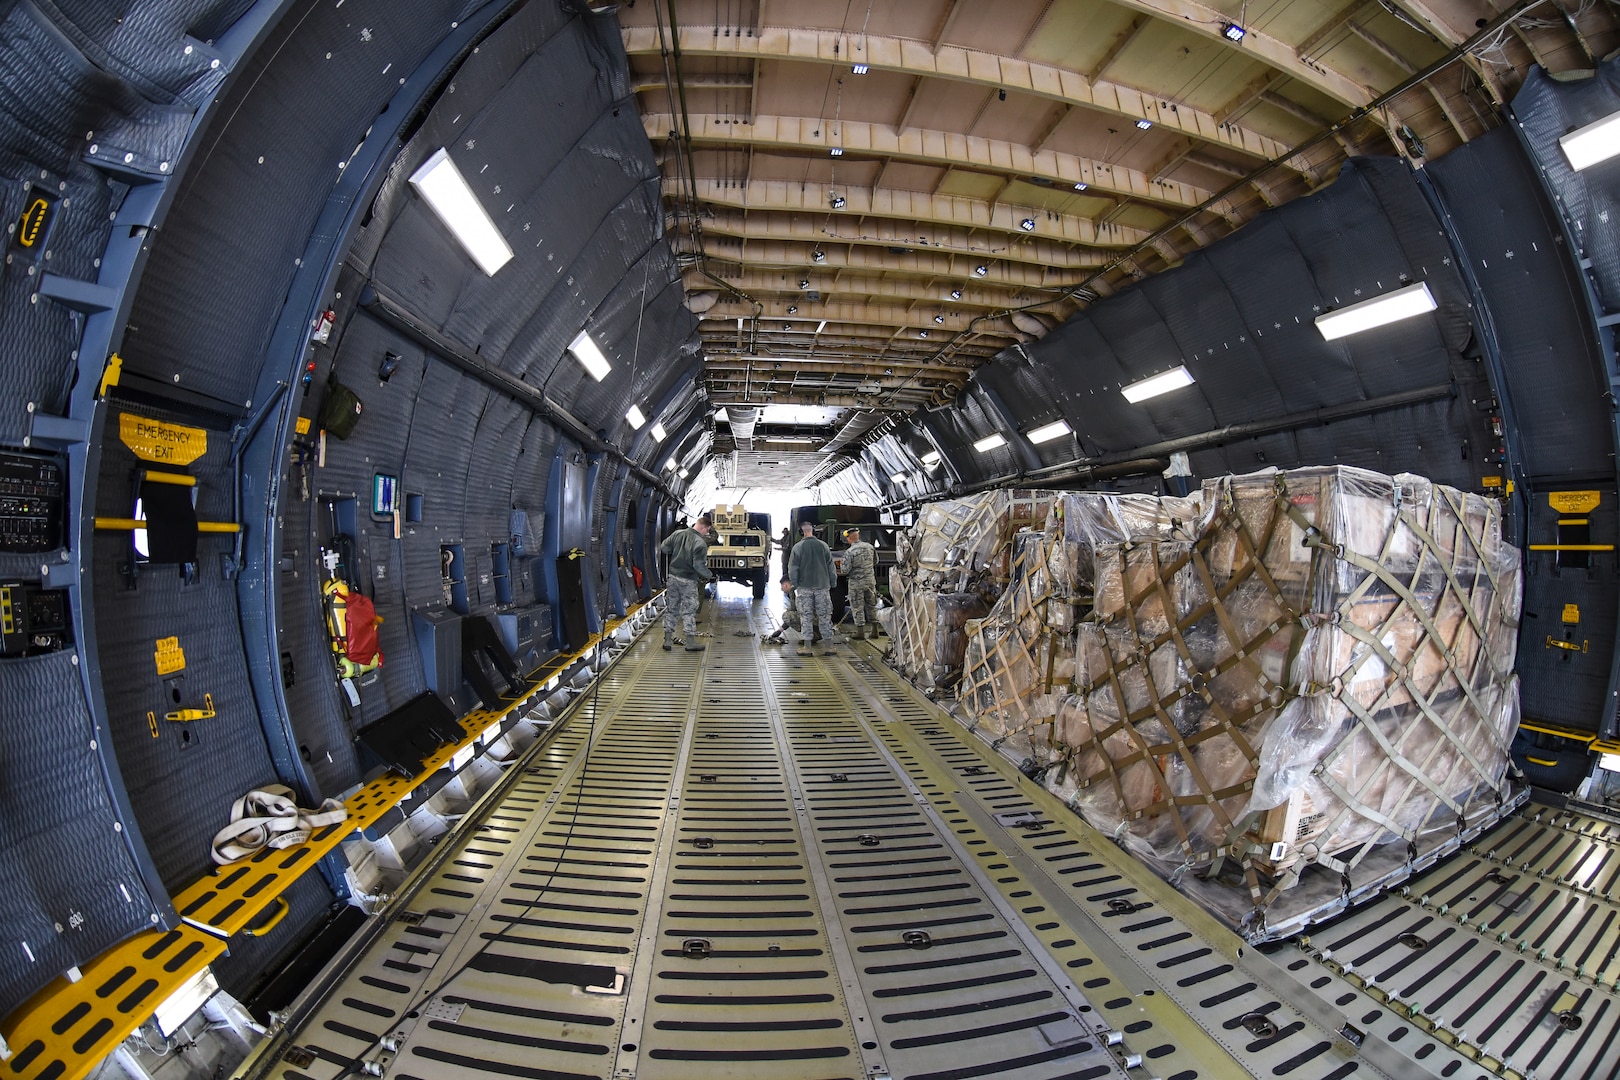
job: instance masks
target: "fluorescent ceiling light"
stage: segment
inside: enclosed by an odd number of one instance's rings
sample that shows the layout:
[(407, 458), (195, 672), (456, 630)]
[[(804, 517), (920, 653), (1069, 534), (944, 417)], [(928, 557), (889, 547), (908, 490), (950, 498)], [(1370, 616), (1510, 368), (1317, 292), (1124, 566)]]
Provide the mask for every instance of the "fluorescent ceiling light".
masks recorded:
[(675, 471), (678, 466), (678, 461), (672, 456), (667, 459), (664, 466), (667, 471)]
[(814, 262), (821, 263), (825, 261), (826, 257), (824, 251), (818, 249), (813, 252), (812, 257)]
[(1561, 137), (1559, 143), (1574, 170), (1580, 171), (1620, 153), (1620, 112), (1616, 112)]
[(941, 458), (939, 451), (935, 450), (930, 450), (920, 456), (920, 460), (924, 465), (932, 466), (940, 462)]
[(1033, 218), (1026, 217), (1019, 222), (1020, 228), (1026, 231), (1033, 231), (1037, 225)]
[(864, 63), (856, 63), (852, 65), (852, 73), (856, 75), (863, 75), (867, 74), (869, 70), (869, 66)]
[(645, 423), (645, 417), (637, 405), (632, 404), (625, 414), (626, 419), (631, 426), (632, 430), (639, 430)]
[(986, 276), (988, 273), (988, 267), (984, 264), (980, 264), (975, 267), (974, 271), (975, 275), (982, 277)]
[(596, 382), (601, 382), (611, 370), (611, 365), (596, 344), (585, 331), (581, 331), (569, 344), (568, 349)]
[(1140, 119), (1135, 122), (1135, 126), (1139, 129), (1144, 130), (1148, 130), (1152, 128), (1153, 122), (1146, 119)]
[(933, 318), (934, 323), (941, 325), (946, 321), (942, 314), (936, 314)]
[(1050, 441), (1071, 433), (1073, 428), (1064, 420), (1060, 419), (1032, 430), (1026, 434), (1030, 442), (1038, 444)]
[(823, 319), (819, 321), (816, 332), (818, 334), (825, 330), (828, 320)]
[(844, 152), (843, 148), (835, 146), (830, 149), (831, 156), (835, 157), (839, 157), (843, 156)]
[(1088, 189), (1088, 184), (1084, 182), (1075, 182), (1072, 188), (1076, 191), (1084, 191)]
[(961, 289), (952, 289), (949, 295), (951, 300), (960, 300), (963, 294)]
[(1194, 379), (1183, 365), (1173, 369), (1126, 386), (1122, 388), (1123, 395), (1130, 403), (1136, 403), (1194, 383)]
[(846, 199), (840, 195), (832, 195), (830, 198), (830, 204), (833, 209), (842, 209), (846, 204)]
[(422, 164), (409, 180), (435, 213), (485, 273), (492, 276), (514, 256), (512, 251), (444, 148), (440, 148)]
[(1371, 299), (1316, 316), (1315, 323), (1325, 339), (1332, 340), (1435, 310), (1437, 305), (1425, 282), (1419, 282)]
[(667, 437), (667, 433), (661, 423), (654, 423), (650, 432), (655, 441), (660, 443)]
[(983, 453), (1005, 446), (1007, 440), (999, 433), (994, 433), (974, 442), (973, 446), (976, 451)]
[(1235, 43), (1242, 41), (1246, 34), (1245, 28), (1236, 23), (1226, 23), (1223, 27), (1222, 32), (1223, 36), (1228, 40)]

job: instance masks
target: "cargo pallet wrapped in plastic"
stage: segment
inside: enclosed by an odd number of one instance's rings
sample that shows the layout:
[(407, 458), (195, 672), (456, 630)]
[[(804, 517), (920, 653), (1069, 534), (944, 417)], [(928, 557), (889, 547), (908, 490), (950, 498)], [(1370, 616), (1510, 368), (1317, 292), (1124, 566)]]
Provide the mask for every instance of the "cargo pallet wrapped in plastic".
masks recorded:
[(1013, 543), (1012, 582), (985, 617), (968, 624), (962, 681), (958, 696), (977, 725), (999, 737), (1018, 734), (1050, 722), (1056, 707), (1055, 689), (1066, 688), (1072, 676), (1074, 662), (1072, 636), (1049, 625), (1050, 609), (1063, 602), (1052, 596), (1049, 533), (1030, 530), (1018, 534)]
[(1011, 570), (1011, 541), (1019, 529), (1045, 521), (1053, 494), (1046, 492), (1003, 490), (929, 504), (922, 511), (919, 522), (901, 536), (896, 566), (890, 572), (890, 593), (894, 608), (887, 627), (893, 642), (890, 661), (910, 679), (929, 691), (953, 688), (961, 677), (969, 620), (981, 618), (1006, 585)]
[(1058, 700), (1054, 693), (1067, 687), (1074, 671), (1074, 633), (1082, 615), (1089, 613), (1093, 600), (1095, 552), (1099, 546), (1128, 540), (1194, 534), (1205, 512), (1199, 498), (1177, 499), (1103, 493), (1066, 493), (1053, 496), (1043, 529), (1022, 531), (1015, 539), (1011, 583), (984, 620), (970, 626), (963, 680), (959, 695), (975, 725), (998, 736), (1024, 741), (1053, 718)]
[(1336, 466), (1227, 478), (1204, 485), (1207, 514), (1193, 538), (1130, 541), (1097, 549), (1094, 616), (1079, 627), (1074, 688), (1057, 706), (1042, 775), (1087, 820), (1236, 924), (1254, 941), (1272, 937), (1379, 883), (1387, 885), (1494, 823), (1514, 799), (1505, 782), (1508, 744), (1517, 725), (1517, 685), (1513, 670), (1520, 596), (1518, 552), (1501, 540), (1498, 503), (1410, 476), (1393, 477)]

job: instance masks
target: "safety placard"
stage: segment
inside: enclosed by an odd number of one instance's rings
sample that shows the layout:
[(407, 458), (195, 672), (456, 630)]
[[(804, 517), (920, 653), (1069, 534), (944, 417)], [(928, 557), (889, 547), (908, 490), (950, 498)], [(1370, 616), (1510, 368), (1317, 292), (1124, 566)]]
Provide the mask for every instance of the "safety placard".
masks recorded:
[(1548, 497), (1551, 508), (1561, 513), (1586, 513), (1598, 507), (1601, 501), (1601, 491), (1566, 491), (1549, 493)]
[(157, 674), (162, 677), (184, 669), (187, 663), (177, 636), (156, 640), (154, 656)]
[(207, 452), (207, 432), (203, 429), (168, 423), (122, 412), (119, 417), (119, 439), (143, 460), (175, 465), (189, 465)]

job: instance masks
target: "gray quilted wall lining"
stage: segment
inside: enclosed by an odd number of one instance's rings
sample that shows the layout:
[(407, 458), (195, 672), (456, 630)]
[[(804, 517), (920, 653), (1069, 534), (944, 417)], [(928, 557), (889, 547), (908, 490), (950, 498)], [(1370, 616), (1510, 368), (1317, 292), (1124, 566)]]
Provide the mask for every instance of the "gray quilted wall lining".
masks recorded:
[[(124, 567), (133, 551), (129, 532), (97, 532), (90, 561), (97, 598), (96, 625), (109, 726), (135, 815), (160, 875), (171, 892), (185, 888), (210, 868), (209, 841), (228, 819), (230, 803), (248, 789), (276, 780), (245, 668), (235, 584), (223, 572), (223, 557), (232, 549), (229, 535), (199, 536), (197, 583), (186, 585), (174, 565), (142, 565), (135, 590), (126, 588)], [(232, 521), (232, 476), (228, 435), (209, 431), (207, 453), (188, 468), (197, 481), (197, 517), (205, 521)], [(133, 473), (142, 463), (121, 443), (112, 438), (103, 445), (97, 514), (124, 519), (133, 515)], [(186, 665), (173, 681), (157, 676), (154, 657), (156, 639), (178, 637)], [(210, 695), (216, 714), (213, 718), (182, 723), (165, 721), (166, 712), (202, 707)], [(113, 410), (183, 423), (189, 418), (119, 403)], [(153, 738), (147, 712), (154, 715), (159, 734)]]
[(0, 659), (0, 883), (0, 939), (8, 944), (0, 953), (0, 1017), (60, 973), (84, 963), (122, 939), (151, 926), (155, 911), (122, 835), (94, 743), (96, 735), (85, 701), (75, 654), (66, 651), (32, 657)]

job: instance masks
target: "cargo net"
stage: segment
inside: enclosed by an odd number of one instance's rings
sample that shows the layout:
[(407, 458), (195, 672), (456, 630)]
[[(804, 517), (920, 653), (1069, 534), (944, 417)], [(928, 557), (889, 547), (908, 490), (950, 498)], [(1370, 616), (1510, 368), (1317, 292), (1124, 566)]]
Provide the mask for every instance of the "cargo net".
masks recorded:
[(1068, 493), (1053, 497), (1043, 529), (1022, 531), (1014, 538), (1011, 583), (983, 621), (969, 625), (960, 698), (974, 723), (1002, 741), (1013, 740), (1016, 748), (1026, 752), (1027, 737), (1054, 717), (1059, 693), (1066, 692), (1074, 672), (1076, 632), (1080, 619), (1091, 611), (1094, 599), (1096, 548), (1127, 540), (1195, 535), (1205, 514), (1200, 497), (1183, 499), (1097, 493)]
[(918, 523), (899, 538), (896, 566), (890, 570), (890, 594), (894, 609), (887, 628), (893, 643), (891, 661), (909, 678), (927, 690), (953, 688), (961, 677), (970, 621), (982, 618), (1007, 586), (1011, 572), (1013, 539), (1022, 528), (1045, 522), (1054, 496), (1049, 492), (1003, 490), (927, 505)]
[[(1513, 669), (1519, 598), (1518, 552), (1501, 542), (1497, 503), (1408, 476), (1393, 478), (1345, 467), (1227, 478), (1204, 485), (1209, 514), (1193, 539), (1157, 539), (1101, 546), (1095, 559), (1095, 611), (1077, 630), (1073, 691), (1057, 701), (1039, 772), (1082, 816), (1177, 882), (1190, 870), (1211, 881), (1239, 871), (1258, 916), (1311, 865), (1338, 873), (1348, 894), (1351, 874), (1382, 844), (1404, 841), (1410, 862), (1426, 839), (1456, 834), (1500, 804), (1518, 698)], [(1013, 714), (1040, 723), (1039, 708)]]

